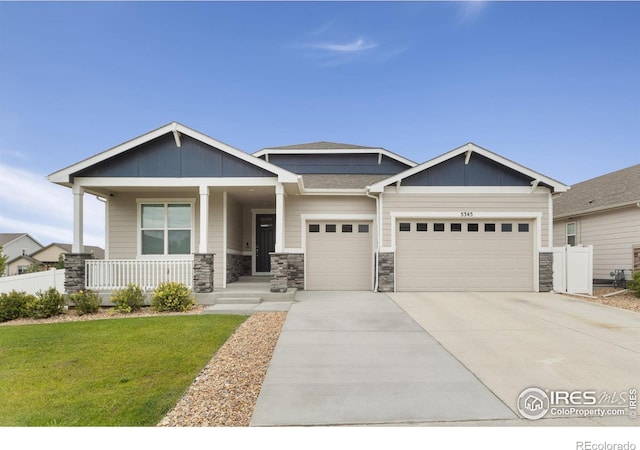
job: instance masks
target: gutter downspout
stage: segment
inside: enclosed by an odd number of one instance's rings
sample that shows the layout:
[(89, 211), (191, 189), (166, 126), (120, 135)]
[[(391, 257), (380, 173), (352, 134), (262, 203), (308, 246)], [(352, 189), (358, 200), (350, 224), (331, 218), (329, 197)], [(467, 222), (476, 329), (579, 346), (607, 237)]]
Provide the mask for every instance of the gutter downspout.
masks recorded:
[(379, 266), (378, 261), (380, 245), (380, 238), (381, 234), (380, 229), (381, 216), (379, 208), (380, 203), (379, 200), (379, 196), (375, 196), (370, 194), (370, 189), (368, 185), (365, 189), (365, 194), (367, 197), (375, 199), (376, 205), (376, 246), (374, 258), (375, 262), (374, 279), (374, 288), (373, 292), (377, 292), (378, 288)]

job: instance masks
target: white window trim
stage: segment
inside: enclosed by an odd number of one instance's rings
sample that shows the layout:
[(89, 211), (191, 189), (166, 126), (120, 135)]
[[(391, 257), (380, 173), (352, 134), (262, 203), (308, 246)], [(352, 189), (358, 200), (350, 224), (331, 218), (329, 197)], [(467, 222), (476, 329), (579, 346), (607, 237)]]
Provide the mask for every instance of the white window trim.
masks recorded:
[[(136, 232), (137, 234), (137, 259), (170, 259), (174, 260), (185, 259), (192, 259), (195, 247), (195, 208), (196, 200), (192, 198), (136, 198), (137, 218)], [(190, 248), (191, 252), (187, 254), (172, 255), (166, 254), (168, 242), (165, 235), (165, 254), (161, 255), (150, 255), (142, 254), (142, 221), (142, 204), (162, 204), (166, 206), (169, 204), (189, 204), (191, 208), (191, 225)], [(167, 231), (165, 222), (165, 232)], [(166, 213), (165, 220), (166, 222)]]
[[(577, 239), (577, 224), (576, 220), (571, 222), (567, 222), (565, 228), (565, 244), (568, 245), (575, 246), (578, 244)], [(574, 232), (573, 234), (569, 234), (569, 225), (573, 225), (574, 227)], [(574, 236), (574, 244), (569, 244), (569, 238), (570, 236)]]

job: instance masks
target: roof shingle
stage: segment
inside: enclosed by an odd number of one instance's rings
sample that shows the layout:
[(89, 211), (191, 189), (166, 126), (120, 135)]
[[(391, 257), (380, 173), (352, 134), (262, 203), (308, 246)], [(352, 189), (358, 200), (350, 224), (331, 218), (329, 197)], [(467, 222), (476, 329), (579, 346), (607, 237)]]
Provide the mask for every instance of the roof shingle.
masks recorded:
[(561, 217), (593, 211), (597, 211), (613, 207), (640, 202), (640, 163), (636, 165), (575, 184), (566, 192), (554, 197), (553, 205), (554, 211), (554, 217)]

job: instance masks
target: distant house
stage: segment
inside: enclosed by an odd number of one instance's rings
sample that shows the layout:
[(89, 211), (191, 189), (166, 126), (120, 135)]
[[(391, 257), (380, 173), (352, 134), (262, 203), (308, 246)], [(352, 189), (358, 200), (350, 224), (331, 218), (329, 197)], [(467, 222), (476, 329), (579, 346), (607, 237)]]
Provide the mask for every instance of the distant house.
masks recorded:
[[(45, 247), (39, 249), (29, 255), (21, 255), (7, 261), (7, 271), (8, 275), (17, 275), (29, 272), (34, 265), (38, 267), (38, 270), (45, 270), (49, 268), (54, 268), (59, 262), (60, 255), (71, 252), (72, 244), (57, 243), (53, 243)], [(94, 259), (104, 259), (104, 251), (102, 248), (93, 246), (85, 246), (85, 251), (94, 255)]]
[[(0, 246), (2, 246), (2, 254), (8, 257), (8, 262), (20, 256), (25, 256), (29, 255), (43, 247), (41, 244), (27, 233), (0, 233)], [(8, 264), (5, 269), (5, 273), (0, 275), (6, 275), (9, 273)]]
[(640, 163), (633, 166), (573, 185), (571, 189), (554, 197), (554, 246), (575, 245), (593, 245), (593, 273), (594, 281), (609, 281), (613, 279), (610, 275), (611, 271), (623, 269), (628, 280), (632, 270), (640, 270)]

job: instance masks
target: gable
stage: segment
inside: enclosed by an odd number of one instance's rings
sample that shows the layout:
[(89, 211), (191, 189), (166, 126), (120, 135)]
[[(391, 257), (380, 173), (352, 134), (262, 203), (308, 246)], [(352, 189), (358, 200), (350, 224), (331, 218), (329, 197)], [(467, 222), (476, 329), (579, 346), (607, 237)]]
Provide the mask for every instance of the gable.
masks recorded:
[(186, 135), (181, 136), (181, 146), (177, 147), (174, 137), (169, 133), (156, 138), (115, 156), (73, 174), (74, 177), (161, 177), (174, 178), (197, 177), (273, 177), (275, 174), (198, 140)]
[(402, 186), (530, 186), (533, 178), (516, 171), (486, 157), (476, 154), (465, 163), (466, 158), (465, 154), (461, 154), (431, 167), (425, 169), (402, 180)]
[(308, 153), (306, 154), (269, 154), (269, 162), (297, 174), (369, 174), (392, 175), (405, 170), (410, 166), (401, 162), (388, 157), (384, 155), (380, 156), (375, 153)]

